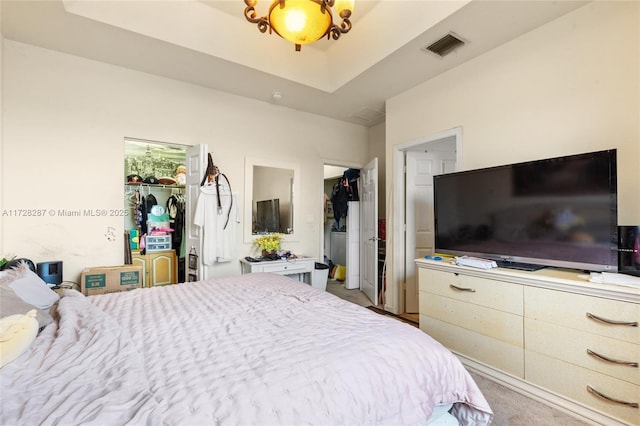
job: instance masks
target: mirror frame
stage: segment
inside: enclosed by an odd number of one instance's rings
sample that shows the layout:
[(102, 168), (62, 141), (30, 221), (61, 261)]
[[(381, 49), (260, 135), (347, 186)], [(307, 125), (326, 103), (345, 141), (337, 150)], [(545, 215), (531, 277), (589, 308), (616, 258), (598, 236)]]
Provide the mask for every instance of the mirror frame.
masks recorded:
[(253, 180), (253, 174), (254, 166), (268, 167), (293, 170), (293, 185), (294, 185), (292, 198), (293, 218), (293, 234), (283, 234), (283, 241), (298, 241), (299, 230), (300, 220), (299, 222), (300, 200), (300, 169), (299, 165), (284, 161), (245, 157), (245, 166), (244, 211), (244, 218), (243, 231), (245, 243), (252, 243), (259, 235), (252, 235)]

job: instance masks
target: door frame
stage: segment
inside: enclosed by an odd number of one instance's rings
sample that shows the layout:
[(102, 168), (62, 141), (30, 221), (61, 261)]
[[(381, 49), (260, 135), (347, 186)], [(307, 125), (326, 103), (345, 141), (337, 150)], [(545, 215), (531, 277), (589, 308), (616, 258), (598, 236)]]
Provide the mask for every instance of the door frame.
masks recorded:
[[(169, 142), (152, 139), (139, 138), (124, 135), (123, 140), (123, 155), (127, 142), (134, 142), (155, 145), (159, 145), (184, 151), (185, 156), (184, 165), (187, 169), (187, 176), (193, 164), (189, 164), (189, 150), (198, 149), (201, 156), (197, 172), (202, 173), (198, 176), (198, 180), (202, 179), (207, 162), (208, 145), (204, 144), (196, 144), (192, 145), (173, 142)], [(193, 225), (193, 220), (188, 201), (185, 209), (184, 237), (185, 241), (189, 239), (191, 228), (198, 228)], [(186, 258), (185, 258), (184, 275), (185, 276), (181, 277), (176, 270), (177, 283), (182, 283), (181, 278), (186, 283), (189, 279), (189, 271)], [(188, 183), (183, 189), (185, 198), (189, 200), (190, 197)], [(198, 253), (200, 253), (202, 244), (200, 230), (197, 230), (199, 240), (198, 245)], [(180, 258), (178, 253), (176, 253), (177, 260), (176, 267), (179, 271)], [(205, 268), (200, 267), (198, 273), (205, 273)], [(198, 275), (198, 279), (203, 279), (206, 275)], [(197, 200), (197, 194), (192, 194), (195, 198), (193, 199)], [(125, 195), (126, 189), (123, 193), (123, 200)], [(185, 257), (188, 258), (188, 249)], [(127, 227), (128, 223), (124, 223), (126, 229)], [(130, 208), (126, 204), (125, 209)], [(199, 260), (202, 261), (202, 256)]]
[(391, 218), (393, 233), (392, 249), (393, 263), (392, 281), (394, 285), (394, 300), (390, 300), (385, 303), (385, 309), (398, 314), (405, 312), (404, 282), (405, 278), (405, 259), (406, 255), (405, 248), (406, 241), (405, 210), (405, 151), (420, 145), (426, 145), (438, 142), (443, 139), (455, 138), (456, 152), (456, 169), (460, 167), (462, 155), (462, 127), (455, 127), (426, 137), (395, 145), (393, 151), (393, 203), (391, 207), (392, 213)]

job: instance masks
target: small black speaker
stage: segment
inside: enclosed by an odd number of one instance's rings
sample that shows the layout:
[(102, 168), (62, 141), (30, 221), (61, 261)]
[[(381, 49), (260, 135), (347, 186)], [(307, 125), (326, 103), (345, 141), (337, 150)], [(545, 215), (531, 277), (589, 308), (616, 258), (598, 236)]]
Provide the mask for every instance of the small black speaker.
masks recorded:
[(37, 263), (37, 274), (47, 283), (55, 285), (58, 285), (62, 283), (63, 270), (62, 261), (51, 261), (45, 262)]
[(619, 226), (618, 229), (619, 240), (618, 251), (618, 272), (635, 276), (640, 276), (640, 226)]

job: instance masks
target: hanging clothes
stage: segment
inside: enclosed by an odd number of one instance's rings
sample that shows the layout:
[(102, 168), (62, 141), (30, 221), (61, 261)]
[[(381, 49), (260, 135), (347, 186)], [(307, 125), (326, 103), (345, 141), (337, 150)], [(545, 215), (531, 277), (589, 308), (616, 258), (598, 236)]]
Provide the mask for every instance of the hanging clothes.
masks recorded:
[(172, 248), (176, 253), (179, 258), (186, 255), (182, 252), (185, 227), (185, 201), (183, 195), (174, 194), (169, 197), (166, 204), (171, 226), (170, 227), (175, 231), (171, 234)]
[(236, 247), (236, 232), (239, 221), (237, 214), (236, 203), (233, 195), (227, 182), (221, 181), (216, 184), (211, 182), (201, 186), (194, 215), (194, 224), (202, 229), (203, 237), (202, 262), (206, 265), (237, 260)]
[[(225, 181), (230, 194), (231, 192), (231, 186), (229, 181), (225, 174), (220, 172), (219, 168), (213, 163), (213, 158), (210, 152), (207, 155), (208, 159), (208, 163), (201, 182), (201, 187), (207, 185), (214, 185), (215, 183), (217, 198), (217, 207), (219, 211), (223, 209), (221, 202), (221, 191), (218, 191), (218, 187), (222, 184), (220, 183)], [(225, 229), (231, 215), (231, 210), (234, 205), (233, 202), (233, 198), (231, 198), (231, 203), (227, 209), (227, 220), (224, 227)]]
[(137, 188), (131, 198), (133, 205), (133, 212), (134, 216), (135, 226), (138, 232), (137, 234), (138, 238), (141, 234), (143, 218), (142, 208), (143, 198), (139, 190)]
[(347, 169), (343, 174), (343, 181), (345, 181), (348, 188), (348, 193), (349, 201), (359, 201), (358, 182), (360, 175), (360, 169)]
[(346, 217), (348, 213), (348, 201), (359, 201), (358, 185), (358, 181), (360, 174), (360, 170), (356, 169), (347, 169), (343, 174), (338, 183), (334, 185), (331, 196), (331, 200), (334, 212), (334, 217), (336, 221), (335, 228), (336, 230), (340, 230), (344, 224), (341, 223), (342, 218)]
[(150, 212), (153, 206), (157, 205), (158, 203), (156, 197), (151, 193), (150, 192), (146, 198), (146, 204), (147, 212)]
[(139, 208), (140, 212), (140, 238), (147, 234), (147, 228), (148, 212), (147, 207), (146, 200), (144, 196), (142, 196), (141, 199), (141, 203)]
[(336, 229), (340, 231), (340, 225), (341, 219), (347, 215), (349, 197), (348, 190), (348, 185), (344, 185), (344, 179), (342, 179), (334, 185), (331, 197), (331, 200), (334, 213), (334, 217), (336, 221)]

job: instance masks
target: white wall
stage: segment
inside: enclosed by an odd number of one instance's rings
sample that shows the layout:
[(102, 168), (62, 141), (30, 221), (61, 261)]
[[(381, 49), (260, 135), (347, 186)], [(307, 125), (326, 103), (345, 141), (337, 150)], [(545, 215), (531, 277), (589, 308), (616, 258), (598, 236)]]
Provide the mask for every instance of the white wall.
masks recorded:
[[(300, 229), (295, 230), (298, 241), (284, 243), (283, 247), (296, 253), (317, 256), (322, 223), (320, 197), (323, 179), (321, 158), (334, 158), (363, 164), (368, 158), (367, 128), (219, 92), (192, 85), (11, 41), (3, 40), (2, 104), (3, 119), (1, 207), (6, 214), (2, 219), (0, 243), (3, 251), (30, 258), (34, 261), (63, 260), (65, 280), (77, 280), (84, 267), (122, 264), (124, 223), (121, 217), (63, 217), (58, 210), (95, 209), (118, 210), (123, 208), (123, 181), (124, 137), (130, 137), (186, 145), (207, 144), (216, 164), (229, 179), (233, 189), (243, 201), (245, 156), (263, 159), (278, 159), (299, 164), (302, 171), (301, 183)], [(239, 274), (239, 262), (214, 266), (213, 276)], [(239, 258), (251, 253), (250, 244), (242, 243), (242, 230), (238, 229)], [(31, 209), (42, 216), (25, 216), (22, 210)]]
[[(387, 101), (386, 110), (386, 126), (387, 182), (391, 182), (395, 171), (391, 163), (395, 145), (420, 139), (459, 126), (463, 127), (461, 169), (468, 169), (613, 148), (618, 149), (619, 224), (640, 224), (640, 77), (640, 4), (636, 2), (592, 2), (575, 11)], [(397, 278), (387, 283), (387, 302), (392, 310), (397, 309), (398, 283)], [(393, 239), (392, 226), (388, 224), (387, 239)], [(386, 276), (395, 277), (392, 263)], [(387, 203), (387, 217), (391, 207)]]

